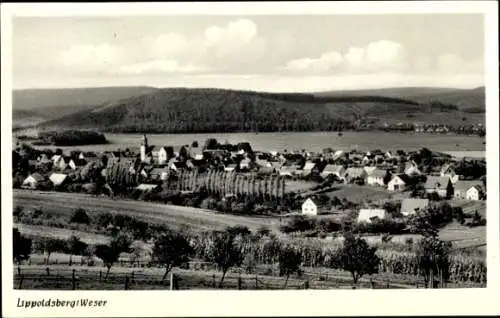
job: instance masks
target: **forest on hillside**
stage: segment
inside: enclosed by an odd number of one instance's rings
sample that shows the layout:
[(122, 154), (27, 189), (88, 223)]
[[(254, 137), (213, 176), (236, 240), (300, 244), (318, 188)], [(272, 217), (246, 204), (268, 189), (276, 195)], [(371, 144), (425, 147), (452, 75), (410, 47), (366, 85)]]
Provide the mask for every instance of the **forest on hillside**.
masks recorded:
[(85, 110), (43, 123), (40, 127), (95, 128), (105, 132), (136, 133), (140, 132), (161, 133), (192, 133), (229, 132), (320, 131), (339, 131), (353, 128), (356, 122), (367, 115), (376, 116), (394, 112), (412, 112), (429, 111), (427, 107), (412, 101), (387, 97), (365, 96), (318, 97), (311, 94), (281, 94), (211, 89), (163, 89), (150, 94), (124, 99), (90, 110)]

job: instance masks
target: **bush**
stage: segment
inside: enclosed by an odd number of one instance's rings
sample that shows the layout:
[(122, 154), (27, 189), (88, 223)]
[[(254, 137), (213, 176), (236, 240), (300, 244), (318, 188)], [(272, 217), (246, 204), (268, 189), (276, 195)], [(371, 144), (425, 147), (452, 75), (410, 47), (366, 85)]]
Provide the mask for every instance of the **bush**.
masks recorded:
[(308, 217), (301, 215), (297, 215), (299, 216), (294, 216), (288, 221), (286, 225), (281, 225), (280, 229), (283, 233), (300, 232), (308, 231), (310, 230), (314, 230), (315, 226), (315, 220)]
[(104, 212), (97, 214), (97, 216), (95, 218), (95, 223), (100, 226), (104, 228), (108, 227), (108, 225), (113, 224), (113, 222), (114, 218), (112, 213), (108, 212)]
[(330, 219), (319, 219), (316, 223), (316, 228), (323, 232), (336, 232), (341, 231), (342, 227), (342, 225), (338, 222), (334, 220)]
[(357, 224), (357, 231), (360, 233), (365, 233), (378, 234), (382, 233), (387, 234), (400, 234), (404, 233), (406, 228), (406, 224), (401, 221), (397, 221), (390, 219), (378, 219), (378, 218), (370, 222), (362, 222)]
[(203, 200), (200, 206), (203, 209), (213, 210), (216, 208), (217, 202), (214, 198), (213, 198), (210, 197)]
[(70, 222), (75, 223), (85, 224), (89, 224), (90, 222), (90, 218), (86, 212), (83, 208), (79, 208), (75, 210), (70, 220)]

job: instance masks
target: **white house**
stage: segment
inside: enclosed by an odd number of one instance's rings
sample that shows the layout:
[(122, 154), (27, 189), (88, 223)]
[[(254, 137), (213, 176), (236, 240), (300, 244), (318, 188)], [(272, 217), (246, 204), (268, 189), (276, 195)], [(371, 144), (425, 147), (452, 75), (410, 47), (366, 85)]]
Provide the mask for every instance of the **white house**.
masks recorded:
[(458, 180), (453, 186), (454, 188), (453, 195), (455, 199), (464, 200), (468, 199), (467, 198), (467, 191), (472, 187), (476, 185), (478, 185), (478, 181), (474, 181)]
[(481, 186), (477, 185), (474, 185), (467, 190), (466, 195), (466, 199), (469, 200), (476, 200), (474, 201), (480, 200), (484, 198), (484, 192)]
[(25, 188), (36, 189), (39, 183), (45, 180), (45, 178), (41, 175), (38, 173), (34, 173), (30, 175), (23, 181), (22, 186), (23, 187)]
[(66, 174), (56, 173), (52, 173), (49, 177), (50, 181), (55, 185), (53, 186), (59, 186), (63, 184), (67, 179), (67, 175)]
[(401, 191), (405, 190), (407, 184), (407, 180), (406, 175), (402, 174), (398, 174), (400, 175), (394, 175), (387, 185), (387, 189), (390, 191)]
[(330, 175), (334, 175), (338, 177), (336, 178), (342, 179), (344, 175), (345, 171), (345, 168), (341, 165), (334, 165), (328, 164), (323, 170), (321, 174), (322, 177), (325, 178), (329, 176)]
[(450, 164), (447, 164), (443, 166), (440, 171), (440, 176), (443, 177), (449, 177), (452, 184), (455, 184), (459, 179), (459, 175), (458, 175)]
[(412, 160), (407, 162), (406, 161), (405, 166), (404, 173), (407, 175), (417, 174), (420, 175), (421, 173), (421, 171), (419, 169), (417, 164)]
[(318, 210), (317, 206), (311, 198), (308, 198), (302, 205), (302, 214), (307, 215), (316, 215), (318, 214)]
[(406, 199), (402, 200), (401, 204), (401, 208), (400, 212), (405, 216), (411, 215), (416, 213), (417, 211), (421, 211), (425, 209), (429, 206), (429, 200), (427, 199), (407, 198), (409, 199)]
[(158, 163), (161, 164), (165, 164), (167, 162), (168, 158), (167, 151), (166, 152), (166, 147), (161, 147), (159, 151), (158, 152)]
[(386, 173), (386, 171), (378, 169), (375, 169), (368, 173), (366, 180), (366, 183), (369, 185), (385, 186), (384, 180)]
[(159, 185), (153, 184), (141, 184), (135, 188), (138, 190), (145, 191), (150, 191), (155, 189), (160, 186)]
[(224, 171), (228, 172), (232, 172), (236, 170), (237, 164), (231, 164), (227, 165), (224, 169)]
[(371, 222), (373, 218), (384, 219), (386, 216), (386, 210), (382, 209), (372, 209), (366, 208), (368, 209), (360, 209), (357, 221), (360, 222)]
[(315, 163), (310, 161), (307, 161), (301, 171), (301, 175), (305, 176), (310, 175), (312, 170), (315, 166)]

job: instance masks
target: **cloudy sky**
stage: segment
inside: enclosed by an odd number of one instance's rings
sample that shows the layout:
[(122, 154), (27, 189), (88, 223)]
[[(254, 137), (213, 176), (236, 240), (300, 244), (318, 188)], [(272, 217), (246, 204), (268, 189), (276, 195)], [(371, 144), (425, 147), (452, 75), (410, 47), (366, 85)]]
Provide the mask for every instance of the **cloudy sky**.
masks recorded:
[(153, 17), (16, 17), (13, 21), (13, 83), (15, 88), (150, 85), (164, 87), (212, 87), (277, 91), (310, 91), (407, 86), (474, 87), (484, 85), (484, 36), (482, 15), (438, 14), (416, 15), (391, 15), (253, 16), (175, 16)]

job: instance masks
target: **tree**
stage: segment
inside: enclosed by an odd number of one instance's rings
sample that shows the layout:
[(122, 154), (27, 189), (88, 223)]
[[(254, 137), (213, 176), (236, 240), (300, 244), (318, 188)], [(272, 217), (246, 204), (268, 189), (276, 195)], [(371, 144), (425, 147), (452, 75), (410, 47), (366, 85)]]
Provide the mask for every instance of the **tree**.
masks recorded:
[(434, 285), (434, 274), (436, 274), (440, 277), (441, 283), (445, 283), (449, 276), (449, 255), (451, 248), (451, 242), (445, 242), (436, 237), (425, 237), (418, 242), (415, 252), (418, 264), (419, 274), (423, 276), (426, 284), (430, 283), (431, 289)]
[(219, 144), (215, 138), (208, 138), (205, 142), (203, 149), (206, 150), (218, 149), (217, 148), (217, 147)]
[(70, 267), (72, 263), (72, 256), (75, 255), (83, 255), (87, 249), (88, 245), (84, 242), (80, 240), (80, 238), (74, 235), (72, 235), (67, 241), (67, 249), (70, 254)]
[(89, 224), (90, 222), (90, 218), (86, 212), (83, 208), (79, 208), (75, 210), (70, 220), (70, 222), (74, 223)]
[(228, 231), (214, 231), (211, 233), (212, 243), (205, 256), (207, 261), (217, 264), (218, 268), (221, 269), (223, 274), (219, 283), (219, 288), (221, 288), (223, 281), (228, 270), (232, 267), (241, 265), (244, 259), (241, 246), (235, 240), (236, 236), (232, 233)]
[(49, 259), (51, 254), (55, 252), (66, 252), (67, 250), (67, 246), (66, 241), (56, 238), (39, 238), (41, 239), (35, 241), (35, 243), (34, 250), (40, 252), (45, 253), (47, 254), (46, 263), (47, 264), (49, 264)]
[(188, 261), (193, 252), (193, 250), (187, 237), (181, 233), (172, 231), (168, 231), (155, 240), (153, 248), (153, 259), (158, 263), (165, 267), (165, 273), (162, 279), (164, 280), (171, 269), (175, 266), (179, 266)]
[(30, 257), (32, 245), (32, 240), (21, 235), (18, 229), (14, 227), (13, 232), (13, 257), (16, 263), (19, 264), (24, 260), (28, 259)]
[(289, 278), (291, 274), (295, 273), (300, 274), (301, 271), (302, 255), (301, 251), (297, 250), (290, 246), (286, 246), (286, 247), (280, 250), (279, 257), (279, 268), (280, 276), (287, 276), (284, 284), (283, 289), (286, 289), (287, 283)]
[(109, 274), (110, 270), (114, 263), (118, 260), (119, 256), (119, 253), (113, 248), (109, 245), (100, 244), (95, 246), (95, 255), (100, 258), (103, 262), (105, 267), (107, 268), (107, 272), (105, 278), (107, 278)]
[(343, 269), (350, 272), (352, 276), (354, 285), (356, 285), (359, 279), (365, 274), (370, 275), (378, 273), (378, 271), (380, 260), (376, 253), (377, 247), (370, 247), (366, 241), (360, 237), (356, 237), (348, 232), (344, 236), (344, 240), (342, 248), (338, 252), (337, 258), (340, 266)]

